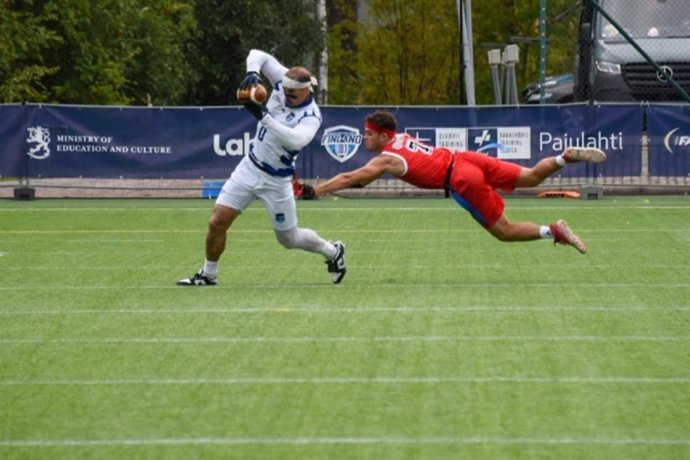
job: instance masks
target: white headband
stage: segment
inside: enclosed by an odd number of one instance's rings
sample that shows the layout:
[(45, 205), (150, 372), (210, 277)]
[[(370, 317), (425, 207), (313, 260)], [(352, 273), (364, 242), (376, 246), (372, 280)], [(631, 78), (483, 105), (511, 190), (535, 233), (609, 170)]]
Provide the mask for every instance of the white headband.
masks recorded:
[(308, 88), (312, 85), (311, 81), (302, 82), (289, 78), (291, 77), (284, 76), (283, 81), (283, 87), (290, 89), (304, 89)]

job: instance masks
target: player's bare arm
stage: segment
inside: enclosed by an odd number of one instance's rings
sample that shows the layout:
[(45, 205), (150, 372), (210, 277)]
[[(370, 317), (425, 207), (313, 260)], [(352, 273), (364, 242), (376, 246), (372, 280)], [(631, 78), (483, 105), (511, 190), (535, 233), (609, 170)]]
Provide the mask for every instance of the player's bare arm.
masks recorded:
[(389, 155), (378, 155), (371, 160), (364, 166), (355, 170), (339, 174), (328, 180), (314, 187), (316, 196), (322, 196), (329, 193), (348, 188), (359, 187), (363, 187), (367, 185), (385, 174), (390, 174), (397, 177), (404, 173), (404, 164), (399, 158)]

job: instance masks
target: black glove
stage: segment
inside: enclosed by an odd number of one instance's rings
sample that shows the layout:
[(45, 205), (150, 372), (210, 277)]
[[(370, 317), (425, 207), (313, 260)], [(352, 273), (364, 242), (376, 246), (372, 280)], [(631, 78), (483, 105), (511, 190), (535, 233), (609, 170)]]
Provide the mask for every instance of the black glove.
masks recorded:
[(314, 187), (308, 184), (302, 184), (302, 194), (301, 198), (304, 200), (313, 200), (317, 198), (315, 192)]
[(263, 118), (268, 111), (265, 105), (261, 104), (257, 104), (253, 102), (249, 101), (243, 104), (246, 109), (259, 121)]
[(239, 89), (242, 90), (248, 89), (257, 83), (261, 83), (261, 79), (259, 74), (255, 71), (251, 71), (246, 74), (244, 80), (240, 83)]

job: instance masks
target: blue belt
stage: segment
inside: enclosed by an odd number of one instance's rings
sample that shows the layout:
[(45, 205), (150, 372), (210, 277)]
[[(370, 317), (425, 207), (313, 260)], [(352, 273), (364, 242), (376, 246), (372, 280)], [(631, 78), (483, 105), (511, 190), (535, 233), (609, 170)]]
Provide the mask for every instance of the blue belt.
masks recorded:
[(272, 176), (283, 177), (290, 177), (294, 175), (294, 168), (282, 169), (277, 169), (263, 162), (261, 162), (255, 158), (252, 152), (249, 152), (248, 156), (252, 163), (259, 169), (267, 174)]

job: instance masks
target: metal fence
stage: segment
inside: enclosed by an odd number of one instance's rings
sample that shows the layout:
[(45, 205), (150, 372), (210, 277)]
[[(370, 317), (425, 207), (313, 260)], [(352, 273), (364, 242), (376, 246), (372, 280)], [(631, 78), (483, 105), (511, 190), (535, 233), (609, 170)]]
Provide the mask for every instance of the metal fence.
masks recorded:
[(582, 0), (573, 7), (547, 16), (546, 28), (548, 40), (541, 45), (546, 47), (546, 70), (541, 79), (526, 87), (521, 95), (522, 103), (565, 103), (573, 101), (608, 102), (669, 102), (690, 103), (690, 39), (690, 5), (687, 0)]

